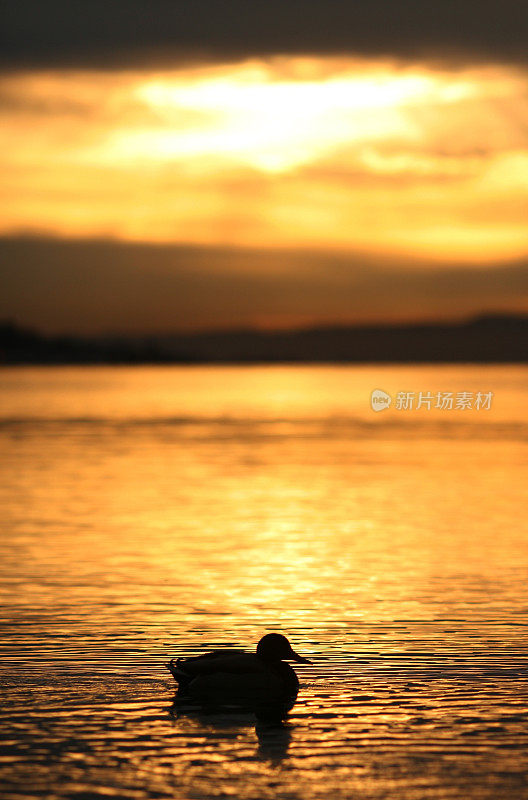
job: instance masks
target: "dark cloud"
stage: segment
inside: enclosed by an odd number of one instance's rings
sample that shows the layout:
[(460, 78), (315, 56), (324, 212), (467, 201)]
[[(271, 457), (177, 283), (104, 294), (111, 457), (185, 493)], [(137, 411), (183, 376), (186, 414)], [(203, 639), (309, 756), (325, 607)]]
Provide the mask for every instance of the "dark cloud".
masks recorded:
[(192, 328), (238, 327), (259, 324), (302, 326), (313, 323), (426, 319), (460, 317), (484, 311), (525, 311), (528, 307), (528, 266), (525, 261), (494, 267), (446, 266), (418, 260), (411, 262), (360, 254), (336, 255), (304, 251), (271, 251), (123, 243), (108, 241), (81, 241), (28, 237), (6, 237), (0, 240), (0, 316), (50, 332), (156, 332)]
[(184, 60), (237, 58), (278, 53), (316, 53), (451, 59), (513, 62), (526, 60), (528, 19), (525, 0), (349, 0), (265, 0), (110, 0), (7, 0), (2, 5), (4, 39), (0, 58), (4, 68), (22, 68), (42, 66), (127, 67), (155, 64), (172, 65)]

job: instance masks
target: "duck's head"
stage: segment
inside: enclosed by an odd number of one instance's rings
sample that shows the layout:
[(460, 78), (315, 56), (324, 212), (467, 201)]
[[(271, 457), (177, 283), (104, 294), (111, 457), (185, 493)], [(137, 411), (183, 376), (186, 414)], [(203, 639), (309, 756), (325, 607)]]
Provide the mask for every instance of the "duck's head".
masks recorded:
[(263, 661), (274, 662), (285, 660), (292, 660), (299, 663), (312, 664), (309, 660), (295, 653), (286, 637), (280, 634), (275, 633), (271, 633), (264, 636), (258, 643), (256, 653)]

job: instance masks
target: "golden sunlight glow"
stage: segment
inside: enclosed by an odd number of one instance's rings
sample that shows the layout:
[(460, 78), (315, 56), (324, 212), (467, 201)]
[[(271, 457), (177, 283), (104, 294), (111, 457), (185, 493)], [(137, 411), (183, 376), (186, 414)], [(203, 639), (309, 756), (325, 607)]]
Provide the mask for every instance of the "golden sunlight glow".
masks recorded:
[(412, 128), (399, 110), (407, 101), (425, 96), (434, 89), (434, 81), (431, 77), (418, 75), (386, 76), (363, 76), (355, 74), (318, 81), (295, 82), (290, 80), (275, 82), (264, 71), (248, 68), (232, 77), (206, 78), (189, 85), (159, 81), (148, 83), (138, 89), (138, 96), (153, 108), (160, 110), (175, 123), (182, 110), (203, 114), (210, 122), (206, 129), (157, 134), (156, 130), (117, 140), (114, 156), (157, 158), (205, 157), (228, 158), (265, 171), (288, 171), (300, 164), (315, 160), (338, 147), (357, 141), (384, 138), (388, 129), (393, 134), (412, 135)]
[(129, 240), (168, 241), (267, 247), (302, 246), (419, 254), (446, 260), (496, 261), (528, 253), (528, 137), (526, 133), (528, 76), (519, 70), (490, 66), (451, 71), (430, 67), (351, 59), (282, 57), (231, 65), (190, 67), (170, 72), (86, 72), (28, 73), (4, 77), (1, 87), (2, 108), (1, 163), (4, 175), (2, 231), (33, 230), (71, 236), (111, 236)]

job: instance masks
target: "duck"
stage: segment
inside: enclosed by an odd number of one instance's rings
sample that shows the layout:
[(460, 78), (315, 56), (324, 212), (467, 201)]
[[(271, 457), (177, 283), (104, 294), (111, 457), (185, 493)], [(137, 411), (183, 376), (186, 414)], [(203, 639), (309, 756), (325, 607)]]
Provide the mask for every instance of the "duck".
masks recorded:
[(178, 695), (209, 703), (217, 702), (234, 703), (246, 705), (261, 705), (265, 703), (294, 704), (299, 688), (299, 682), (296, 673), (286, 661), (292, 661), (302, 664), (312, 664), (310, 660), (296, 653), (285, 635), (275, 633), (269, 633), (262, 637), (258, 643), (255, 653), (232, 649), (226, 650), (217, 650), (193, 657), (172, 659), (166, 666), (178, 684)]

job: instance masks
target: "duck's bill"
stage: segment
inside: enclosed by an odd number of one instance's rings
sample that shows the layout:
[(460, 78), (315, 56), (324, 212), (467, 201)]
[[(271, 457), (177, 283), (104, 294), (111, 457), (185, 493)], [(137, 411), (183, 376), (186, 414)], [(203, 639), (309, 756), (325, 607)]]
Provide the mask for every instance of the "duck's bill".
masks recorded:
[(293, 660), (298, 663), (307, 664), (311, 665), (313, 663), (308, 659), (304, 657), (303, 657), (296, 653), (292, 650), (291, 656), (291, 660)]

